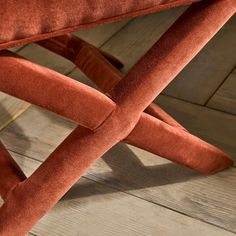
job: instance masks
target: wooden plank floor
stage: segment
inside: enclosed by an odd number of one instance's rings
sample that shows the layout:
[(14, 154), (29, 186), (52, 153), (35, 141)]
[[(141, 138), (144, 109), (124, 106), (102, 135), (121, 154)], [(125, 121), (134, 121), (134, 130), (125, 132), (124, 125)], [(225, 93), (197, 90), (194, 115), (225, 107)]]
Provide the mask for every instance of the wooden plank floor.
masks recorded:
[[(89, 170), (58, 203), (30, 232), (29, 236), (73, 236), (82, 235), (109, 236), (138, 235), (157, 236), (196, 235), (225, 236), (236, 235), (236, 169), (233, 167), (214, 175), (201, 175), (172, 163), (162, 158), (131, 146), (119, 143), (108, 152), (98, 161)], [(187, 128), (189, 131), (229, 153), (236, 162), (236, 85), (235, 81), (236, 51), (236, 36), (235, 31), (236, 17), (233, 17), (212, 40), (176, 78), (155, 101)], [(56, 147), (75, 127), (75, 123), (45, 110), (2, 93), (0, 93), (0, 138), (28, 176), (39, 166)], [(120, 58), (125, 64), (123, 71), (124, 75), (186, 9), (182, 7), (145, 16), (109, 24), (75, 33), (82, 38)], [(34, 44), (30, 44), (23, 47), (17, 47), (12, 50), (28, 59), (53, 69), (92, 86), (94, 85), (70, 62)]]

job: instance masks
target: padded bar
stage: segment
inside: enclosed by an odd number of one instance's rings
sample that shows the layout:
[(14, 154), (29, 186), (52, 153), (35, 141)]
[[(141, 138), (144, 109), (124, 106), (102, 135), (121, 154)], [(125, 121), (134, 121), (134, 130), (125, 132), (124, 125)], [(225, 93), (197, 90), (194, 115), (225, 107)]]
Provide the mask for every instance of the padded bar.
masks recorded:
[(144, 110), (161, 92), (175, 77), (192, 59), (229, 19), (235, 12), (236, 4), (236, 0), (209, 0), (207, 1), (202, 1), (192, 4), (185, 12), (159, 40), (130, 71), (126, 77), (114, 88), (111, 94), (114, 100), (120, 105), (132, 108), (138, 111)]
[(233, 161), (229, 157), (228, 155), (224, 153), (220, 150), (212, 145), (185, 131), (175, 127), (173, 127), (147, 114), (143, 113), (139, 121), (128, 137), (123, 140), (126, 143), (130, 144), (166, 158), (174, 162), (188, 167), (196, 171), (203, 173), (212, 173), (223, 169), (232, 165)]
[(173, 118), (161, 108), (157, 105), (155, 103), (151, 103), (144, 111), (145, 111), (145, 113), (152, 115), (152, 116), (157, 118), (162, 121), (174, 127), (184, 130), (186, 132), (188, 132), (189, 131), (180, 124)]
[(6, 199), (6, 197), (9, 191), (15, 186), (19, 183), (26, 179), (26, 177), (23, 172), (14, 160), (1, 142), (0, 140), (0, 196), (4, 199)]
[(43, 107), (58, 114), (73, 120), (83, 126), (93, 129), (97, 128), (109, 115), (115, 108), (115, 103), (106, 96), (92, 88), (51, 70), (28, 61), (7, 51), (0, 51), (0, 58), (1, 61), (0, 66), (0, 91), (1, 91), (29, 102)]

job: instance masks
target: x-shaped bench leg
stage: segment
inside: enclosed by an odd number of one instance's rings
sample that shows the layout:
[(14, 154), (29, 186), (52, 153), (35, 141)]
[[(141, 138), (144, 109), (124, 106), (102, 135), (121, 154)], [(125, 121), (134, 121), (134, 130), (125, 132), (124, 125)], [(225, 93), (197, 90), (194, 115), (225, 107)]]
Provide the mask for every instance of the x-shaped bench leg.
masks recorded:
[[(147, 124), (155, 139), (157, 133), (163, 131), (163, 139), (168, 131), (174, 133), (172, 137), (181, 139), (181, 135), (189, 135), (186, 131), (170, 126), (166, 127), (165, 123), (147, 114), (142, 113), (151, 102), (177, 74), (198, 52), (235, 12), (235, 1), (225, 0), (216, 0), (214, 1), (204, 1), (190, 7), (187, 11), (153, 47), (110, 92), (111, 100), (96, 91), (80, 85), (74, 90), (74, 82), (69, 82), (65, 85), (69, 92), (63, 95), (62, 89), (57, 87), (64, 79), (56, 74), (51, 74), (48, 69), (40, 78), (53, 76), (53, 82), (47, 81), (49, 88), (44, 87), (46, 99), (51, 99), (47, 93), (49, 89), (56, 89), (54, 95), (61, 96), (62, 102), (57, 105), (53, 103), (48, 104), (47, 100), (38, 98), (37, 89), (33, 90), (36, 94), (24, 92), (25, 86), (16, 82), (19, 89), (15, 92), (8, 86), (1, 83), (0, 90), (30, 100), (37, 104), (78, 121), (82, 126), (78, 126), (35, 172), (27, 179), (14, 186), (5, 196), (5, 202), (0, 210), (0, 235), (9, 236), (22, 236), (50, 209), (90, 166), (94, 162), (116, 143), (122, 140), (136, 140), (137, 142), (146, 137)], [(199, 143), (195, 145), (202, 148), (203, 162), (215, 159), (218, 164), (214, 167), (220, 169), (233, 163), (224, 154), (217, 149), (204, 143)], [(83, 95), (87, 97), (89, 105), (96, 104), (103, 112), (98, 111), (98, 117), (85, 116), (79, 117), (83, 112), (89, 112), (89, 107), (84, 99), (85, 104), (81, 103), (80, 109), (74, 99), (83, 99)], [(185, 139), (181, 152), (192, 154), (199, 149), (189, 151)], [(158, 145), (158, 141), (162, 141), (159, 135), (153, 142), (149, 136), (144, 142), (150, 141), (152, 146)], [(204, 164), (200, 163), (199, 159), (195, 156), (190, 162), (195, 162), (203, 168)], [(33, 85), (36, 80), (32, 81), (31, 74), (27, 81)], [(72, 102), (70, 109), (66, 107), (68, 101)], [(22, 68), (19, 64), (19, 77)], [(170, 149), (175, 147), (174, 140)], [(36, 74), (39, 67), (35, 67)], [(136, 135), (144, 135), (137, 138)], [(39, 89), (40, 84), (36, 84)], [(23, 91), (23, 95), (18, 93)], [(74, 108), (74, 112), (69, 111)]]
[[(188, 132), (182, 126), (155, 104), (153, 103), (147, 107), (142, 115), (136, 128), (123, 141), (149, 151), (164, 157), (180, 164), (187, 166), (200, 172), (208, 173), (213, 172), (225, 167), (225, 159), (223, 158), (224, 154), (214, 147), (188, 133), (181, 132), (181, 130)], [(93, 46), (74, 36), (70, 35), (67, 35), (37, 42), (42, 46), (54, 52), (67, 58), (73, 62), (104, 92), (109, 95), (109, 91), (122, 80), (123, 75), (102, 56), (104, 52), (99, 50)], [(204, 157), (204, 162), (198, 157)], [(208, 153), (208, 157), (206, 157), (206, 152)], [(151, 116), (146, 115), (147, 112)], [(189, 147), (186, 151), (186, 146)]]
[[(37, 42), (38, 44), (70, 60), (82, 70), (88, 77), (91, 80), (105, 93), (107, 94), (123, 77), (122, 73), (118, 69), (123, 67), (122, 63), (111, 55), (105, 52), (98, 49), (84, 41), (75, 36), (69, 34)], [(154, 102), (145, 109), (145, 112), (165, 122), (170, 125), (181, 128), (181, 129), (188, 131), (177, 122), (157, 105)]]

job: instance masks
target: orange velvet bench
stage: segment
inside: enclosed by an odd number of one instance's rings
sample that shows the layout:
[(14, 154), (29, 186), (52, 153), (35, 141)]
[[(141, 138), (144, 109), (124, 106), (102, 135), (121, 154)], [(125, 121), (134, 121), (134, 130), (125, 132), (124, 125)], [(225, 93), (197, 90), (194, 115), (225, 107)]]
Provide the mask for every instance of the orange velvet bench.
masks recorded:
[[(0, 236), (21, 236), (26, 234), (33, 226), (71, 187), (85, 172), (92, 164), (114, 145), (121, 141), (141, 148), (202, 173), (213, 173), (233, 165), (232, 160), (223, 152), (217, 148), (192, 135), (183, 127), (158, 106), (152, 102), (161, 92), (204, 46), (230, 18), (236, 12), (236, 0), (204, 0), (200, 1), (180, 0), (157, 0), (135, 1), (74, 0), (70, 1), (60, 0), (38, 0), (6, 1), (0, 0), (0, 62), (0, 91), (6, 93), (42, 107), (77, 122), (78, 126), (56, 149), (47, 159), (28, 179), (0, 142), (0, 195), (5, 200), (0, 209)], [(192, 4), (183, 14), (124, 77), (119, 70), (122, 66), (121, 62), (111, 55), (98, 49), (84, 41), (70, 34), (71, 32), (124, 18), (142, 15), (190, 3)], [(35, 64), (7, 50), (8, 47), (24, 44), (30, 42), (36, 42), (42, 46), (70, 60), (88, 76), (104, 93), (98, 91), (47, 68)]]

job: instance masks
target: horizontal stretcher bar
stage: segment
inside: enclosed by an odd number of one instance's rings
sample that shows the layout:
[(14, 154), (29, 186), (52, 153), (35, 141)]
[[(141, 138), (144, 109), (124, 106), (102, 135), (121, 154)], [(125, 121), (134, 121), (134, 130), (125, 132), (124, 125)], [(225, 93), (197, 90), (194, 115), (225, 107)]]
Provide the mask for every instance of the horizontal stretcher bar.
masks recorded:
[(43, 107), (58, 114), (66, 117), (77, 122), (77, 123), (90, 129), (95, 129), (104, 121), (115, 108), (115, 103), (108, 97), (96, 90), (79, 82), (69, 78), (54, 71), (33, 63), (8, 51), (0, 51), (0, 91), (4, 92), (11, 95), (39, 106)]

